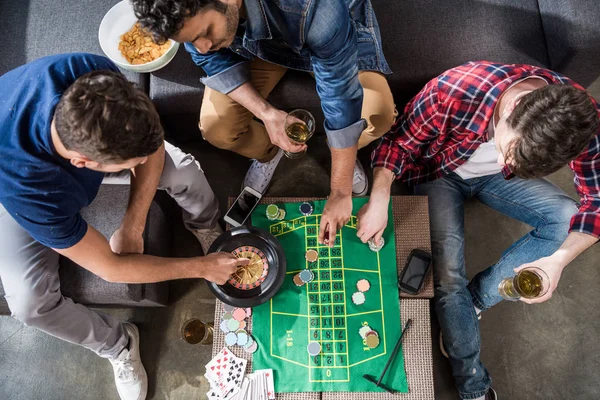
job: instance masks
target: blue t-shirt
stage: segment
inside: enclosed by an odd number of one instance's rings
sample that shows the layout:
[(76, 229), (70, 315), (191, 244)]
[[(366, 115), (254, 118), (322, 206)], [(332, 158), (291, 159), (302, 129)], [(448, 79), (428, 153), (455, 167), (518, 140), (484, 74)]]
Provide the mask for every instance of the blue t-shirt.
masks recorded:
[(15, 220), (36, 240), (46, 246), (59, 249), (68, 248), (79, 242), (87, 232), (87, 225), (79, 213), (82, 208), (90, 204), (96, 196), (104, 174), (84, 168), (76, 168), (56, 152), (51, 139), (51, 124), (56, 106), (65, 90), (79, 77), (94, 70), (107, 70), (118, 71), (117, 67), (107, 58), (91, 54), (73, 53), (42, 58), (11, 71), (0, 77), (0, 202)]

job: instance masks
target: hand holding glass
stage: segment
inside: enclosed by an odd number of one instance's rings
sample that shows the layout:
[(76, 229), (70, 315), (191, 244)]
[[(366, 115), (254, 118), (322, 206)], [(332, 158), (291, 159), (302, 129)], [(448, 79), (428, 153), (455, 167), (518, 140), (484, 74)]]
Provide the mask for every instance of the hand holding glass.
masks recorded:
[[(297, 109), (290, 112), (287, 116), (285, 122), (285, 133), (291, 142), (297, 144), (304, 144), (313, 136), (315, 129), (315, 122), (314, 118), (310, 112), (301, 109)], [(302, 151), (293, 153), (291, 152), (284, 151), (285, 156), (292, 159), (302, 158), (306, 153), (307, 149), (306, 148)]]
[(513, 277), (504, 279), (500, 284), (498, 288), (500, 294), (505, 300), (516, 301), (521, 298), (532, 299), (542, 297), (548, 292), (550, 285), (550, 281), (548, 276), (542, 269), (535, 267), (530, 267), (521, 270)]

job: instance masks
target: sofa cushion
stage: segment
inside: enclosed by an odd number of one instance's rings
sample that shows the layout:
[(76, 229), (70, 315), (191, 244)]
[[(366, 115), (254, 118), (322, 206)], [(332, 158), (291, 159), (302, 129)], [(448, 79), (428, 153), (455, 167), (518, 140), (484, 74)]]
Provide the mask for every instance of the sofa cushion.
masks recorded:
[(547, 43), (551, 68), (566, 75), (586, 87), (592, 84), (600, 75), (600, 5), (597, 0), (573, 0), (567, 1), (545, 0), (539, 0), (539, 5), (543, 27)]
[[(98, 41), (98, 31), (100, 23), (106, 12), (120, 0), (97, 0), (91, 1), (69, 0), (54, 1), (40, 0), (21, 0), (17, 1), (0, 1), (0, 35), (3, 39), (0, 61), (0, 75), (19, 66), (39, 58), (50, 55), (71, 52), (87, 52), (104, 56)], [(137, 84), (147, 93), (149, 79), (147, 74), (140, 74), (127, 71), (123, 71), (129, 80)]]

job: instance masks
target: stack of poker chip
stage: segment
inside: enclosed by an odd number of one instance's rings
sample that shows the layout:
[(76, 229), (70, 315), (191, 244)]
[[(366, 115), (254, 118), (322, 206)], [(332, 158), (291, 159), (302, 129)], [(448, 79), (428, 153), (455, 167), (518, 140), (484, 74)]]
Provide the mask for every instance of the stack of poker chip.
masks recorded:
[(374, 237), (373, 239), (372, 237), (369, 241), (368, 239), (368, 244), (371, 251), (377, 252), (381, 250), (383, 247), (385, 243), (383, 236), (378, 243), (375, 243)]
[(309, 283), (314, 279), (314, 274), (311, 270), (307, 269), (305, 269), (294, 275), (293, 280), (294, 284), (299, 287), (303, 286), (304, 284)]
[(379, 336), (377, 332), (367, 325), (363, 325), (359, 330), (359, 334), (363, 340), (364, 344), (371, 349), (374, 349), (379, 346), (380, 342)]
[(366, 279), (360, 279), (356, 284), (358, 291), (353, 294), (352, 297), (352, 302), (356, 305), (362, 305), (366, 301), (366, 297), (365, 294), (370, 288), (370, 282)]
[(239, 345), (245, 351), (251, 354), (257, 351), (258, 345), (251, 335), (246, 330), (246, 318), (251, 316), (252, 312), (251, 308), (236, 308), (232, 306), (224, 304), (223, 307), (224, 312), (221, 318), (220, 328), (225, 334), (225, 342), (227, 346)]
[(284, 219), (286, 215), (286, 214), (285, 210), (281, 209), (275, 204), (269, 204), (266, 209), (266, 216), (268, 220), (273, 221), (280, 221)]

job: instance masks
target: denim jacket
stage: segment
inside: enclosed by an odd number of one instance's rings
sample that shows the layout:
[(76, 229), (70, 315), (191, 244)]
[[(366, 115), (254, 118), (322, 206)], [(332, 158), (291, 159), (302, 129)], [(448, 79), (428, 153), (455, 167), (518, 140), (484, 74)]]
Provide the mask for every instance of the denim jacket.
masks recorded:
[(250, 80), (248, 60), (258, 57), (267, 61), (294, 69), (314, 72), (317, 90), (325, 117), (325, 128), (330, 146), (337, 148), (345, 148), (356, 144), (360, 135), (367, 125), (361, 117), (363, 91), (358, 78), (358, 70), (368, 70), (392, 73), (383, 55), (378, 24), (370, 0), (244, 0), (248, 20), (240, 25), (231, 47), (202, 55), (191, 43), (185, 43), (185, 47), (196, 64), (204, 69), (207, 76), (200, 80), (210, 88), (226, 94)]

